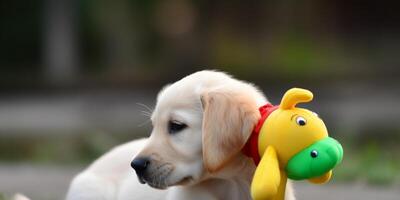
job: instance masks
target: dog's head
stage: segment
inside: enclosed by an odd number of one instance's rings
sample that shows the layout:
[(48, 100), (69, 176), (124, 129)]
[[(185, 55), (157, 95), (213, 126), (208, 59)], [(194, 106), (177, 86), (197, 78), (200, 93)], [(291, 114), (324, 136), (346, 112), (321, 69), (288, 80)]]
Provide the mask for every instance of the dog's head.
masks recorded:
[[(167, 87), (160, 92), (157, 99), (157, 104), (151, 117), (153, 129), (147, 144), (131, 163), (142, 183), (146, 183), (153, 187), (162, 189), (174, 185), (181, 185), (198, 183), (211, 175), (224, 171), (225, 176), (234, 176), (225, 172), (228, 165), (246, 165), (252, 161), (244, 162), (240, 152), (250, 135), (260, 116), (258, 106), (266, 102), (265, 98), (254, 86), (234, 79), (221, 72), (202, 71), (191, 75)], [(238, 156), (243, 160), (237, 161)], [(239, 169), (239, 166), (233, 167)]]

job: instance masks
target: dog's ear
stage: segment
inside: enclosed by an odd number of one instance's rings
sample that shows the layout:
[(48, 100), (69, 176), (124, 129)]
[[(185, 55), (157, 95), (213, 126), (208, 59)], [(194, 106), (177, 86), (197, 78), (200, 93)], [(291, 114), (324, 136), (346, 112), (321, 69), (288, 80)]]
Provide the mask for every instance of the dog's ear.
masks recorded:
[(255, 98), (246, 91), (234, 90), (229, 90), (221, 88), (216, 90), (204, 92), (201, 96), (201, 100), (203, 107), (203, 122), (202, 126), (203, 154), (204, 167), (210, 172), (218, 171), (226, 163), (243, 148), (260, 117)]

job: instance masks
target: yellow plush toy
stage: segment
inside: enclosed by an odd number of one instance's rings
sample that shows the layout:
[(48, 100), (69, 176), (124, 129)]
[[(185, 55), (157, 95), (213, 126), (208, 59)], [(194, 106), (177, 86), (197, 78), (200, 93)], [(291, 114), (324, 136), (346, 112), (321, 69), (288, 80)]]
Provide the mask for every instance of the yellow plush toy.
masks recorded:
[(312, 101), (313, 95), (309, 90), (294, 88), (287, 91), (283, 97), (280, 106), (272, 106), (270, 103), (260, 109), (262, 116), (259, 124), (256, 128), (257, 134), (253, 133), (249, 141), (244, 150), (251, 156), (258, 165), (251, 186), (251, 195), (254, 200), (283, 200), (287, 178), (295, 180), (302, 180), (307, 179), (314, 183), (324, 183), (328, 181), (332, 174), (332, 169), (341, 162), (343, 155), (343, 150), (339, 142), (328, 136), (328, 133), (324, 123), (316, 114), (306, 109), (297, 108), (295, 104)]

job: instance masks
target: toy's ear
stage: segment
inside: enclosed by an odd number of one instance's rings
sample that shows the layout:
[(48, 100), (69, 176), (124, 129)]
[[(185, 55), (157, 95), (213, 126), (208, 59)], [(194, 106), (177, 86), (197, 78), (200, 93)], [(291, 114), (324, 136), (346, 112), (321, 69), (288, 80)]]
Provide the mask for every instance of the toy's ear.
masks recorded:
[(280, 183), (281, 177), (281, 172), (279, 167), (279, 163), (275, 149), (271, 146), (268, 146), (263, 155), (259, 164), (256, 169), (253, 180), (251, 186), (251, 195), (254, 200), (261, 200), (272, 199), (277, 194)]
[(282, 99), (280, 106), (281, 109), (291, 109), (295, 107), (297, 103), (307, 102), (311, 101), (313, 98), (313, 94), (308, 90), (303, 89), (299, 88), (292, 88), (285, 93)]
[(245, 91), (235, 90), (224, 88), (220, 88), (212, 91), (206, 91), (201, 95), (201, 99), (203, 107), (202, 141), (203, 153), (203, 160), (205, 168), (210, 172), (214, 172), (220, 169), (234, 156), (241, 150), (249, 138), (254, 127), (257, 123), (260, 117), (257, 104), (254, 97), (252, 97)]

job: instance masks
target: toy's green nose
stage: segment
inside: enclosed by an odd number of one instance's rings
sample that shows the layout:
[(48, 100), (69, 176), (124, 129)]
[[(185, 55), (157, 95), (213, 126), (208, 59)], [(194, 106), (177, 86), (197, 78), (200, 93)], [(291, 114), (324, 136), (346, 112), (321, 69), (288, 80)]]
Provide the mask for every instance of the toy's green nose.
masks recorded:
[(342, 161), (343, 155), (343, 151), (342, 146), (334, 138), (328, 137), (311, 145), (295, 155), (289, 160), (286, 169), (287, 175), (290, 179), (297, 180), (308, 179), (320, 176), (332, 169)]

